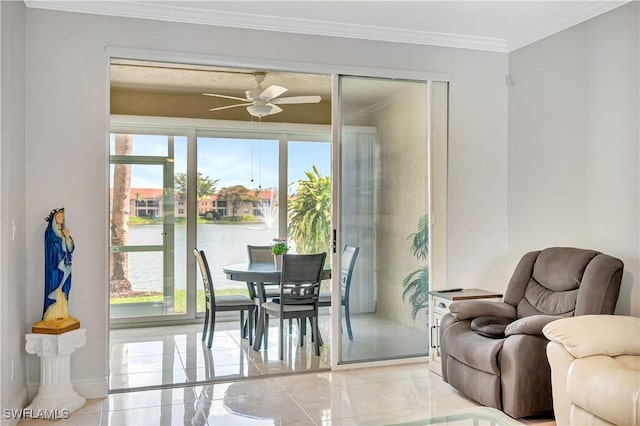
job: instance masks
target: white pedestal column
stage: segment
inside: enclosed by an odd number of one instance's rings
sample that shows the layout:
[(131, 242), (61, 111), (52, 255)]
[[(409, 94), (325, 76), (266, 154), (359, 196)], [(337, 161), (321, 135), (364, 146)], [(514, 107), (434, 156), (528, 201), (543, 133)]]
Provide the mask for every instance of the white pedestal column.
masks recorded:
[(47, 334), (26, 334), (26, 351), (31, 354), (36, 354), (41, 358), (40, 375), (40, 385), (38, 393), (26, 410), (31, 410), (32, 417), (51, 418), (65, 418), (71, 413), (86, 405), (86, 400), (76, 393), (71, 384), (70, 357), (75, 350), (84, 346), (86, 342), (86, 329), (78, 329), (57, 335)]

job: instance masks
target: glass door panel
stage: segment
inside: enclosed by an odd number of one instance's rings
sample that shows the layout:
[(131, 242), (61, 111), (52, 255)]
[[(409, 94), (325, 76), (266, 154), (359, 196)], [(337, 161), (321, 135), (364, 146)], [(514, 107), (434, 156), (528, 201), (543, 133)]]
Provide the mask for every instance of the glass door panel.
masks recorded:
[(354, 267), (349, 298), (349, 308), (353, 340), (349, 339), (344, 325), (340, 345), (339, 362), (343, 363), (423, 356), (427, 355), (427, 317), (424, 308), (415, 315), (411, 296), (415, 292), (419, 300), (426, 300), (428, 280), (404, 293), (403, 281), (414, 271), (425, 267), (428, 260), (416, 258), (411, 246), (412, 237), (418, 230), (418, 223), (428, 212), (428, 84), (424, 82), (352, 77), (340, 77), (340, 180), (339, 244), (360, 247)]
[[(287, 165), (288, 189), (287, 204), (288, 243), (290, 247), (290, 253), (308, 254), (312, 253), (327, 252), (326, 265), (330, 265), (332, 257), (332, 225), (331, 221), (332, 203), (331, 154), (331, 143), (316, 141), (288, 141)], [(331, 279), (321, 282), (321, 292), (331, 291)], [(321, 334), (330, 342), (330, 327), (321, 328)], [(330, 315), (330, 308), (320, 308), (320, 316)], [(321, 325), (330, 323), (330, 321), (320, 321)]]
[[(177, 314), (186, 314), (186, 279), (184, 267), (176, 269), (176, 263), (184, 263), (184, 229), (176, 231), (176, 222), (181, 223), (183, 229), (186, 216), (186, 207), (181, 211), (178, 206), (181, 195), (175, 186), (177, 170), (186, 170), (186, 138), (178, 136), (127, 134), (111, 134), (110, 195), (110, 317), (113, 324), (120, 324), (172, 318)], [(182, 251), (175, 251), (176, 246), (182, 246)]]
[(290, 252), (304, 254), (324, 252), (328, 254), (327, 263), (331, 257), (331, 180), (331, 143), (325, 142), (289, 141), (288, 146), (288, 197), (287, 220)]
[[(270, 245), (279, 235), (279, 141), (271, 139), (226, 138), (211, 136), (197, 136), (198, 209), (197, 230), (197, 247), (205, 252), (216, 291), (216, 295), (248, 294), (246, 286), (240, 282), (228, 280), (222, 270), (224, 265), (248, 262), (247, 245)], [(204, 292), (200, 277), (197, 278), (197, 300), (198, 312), (204, 312)]]

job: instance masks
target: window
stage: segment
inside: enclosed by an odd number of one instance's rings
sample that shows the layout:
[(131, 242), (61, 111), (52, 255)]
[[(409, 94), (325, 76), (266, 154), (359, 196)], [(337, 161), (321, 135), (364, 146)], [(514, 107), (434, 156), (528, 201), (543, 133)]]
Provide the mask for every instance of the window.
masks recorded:
[[(287, 237), (288, 231), (281, 226), (286, 223), (288, 197), (294, 193), (298, 181), (305, 178), (305, 171), (310, 171), (311, 164), (295, 168), (287, 167), (287, 154), (290, 162), (300, 162), (301, 158), (309, 157), (309, 151), (288, 148), (303, 141), (310, 148), (319, 142), (329, 147), (329, 126), (310, 126), (316, 128), (302, 135), (283, 133), (280, 127), (277, 132), (256, 133), (249, 127), (235, 131), (219, 131), (213, 128), (184, 130), (184, 125), (177, 126), (171, 132), (171, 123), (178, 123), (179, 119), (167, 119), (162, 125), (164, 135), (142, 137), (134, 146), (131, 162), (141, 161), (135, 168), (145, 168), (150, 161), (160, 169), (164, 167), (164, 182), (161, 173), (156, 173), (157, 192), (150, 191), (144, 183), (133, 185), (139, 194), (132, 196), (131, 215), (144, 221), (157, 223), (158, 231), (149, 226), (136, 225), (136, 232), (147, 230), (149, 235), (159, 241), (146, 243), (152, 251), (147, 262), (139, 253), (140, 248), (133, 247), (129, 259), (135, 264), (143, 264), (158, 273), (156, 279), (160, 285), (160, 295), (146, 306), (130, 307), (139, 310), (117, 317), (118, 323), (130, 322), (143, 321), (152, 316), (157, 321), (162, 314), (169, 320), (177, 314), (192, 318), (204, 310), (204, 293), (197, 270), (188, 268), (192, 246), (196, 246), (207, 253), (214, 281), (223, 294), (246, 293), (246, 284), (228, 281), (222, 272), (222, 265), (246, 261), (246, 244), (268, 245), (275, 237)], [(135, 134), (136, 123), (118, 124), (118, 117), (113, 117), (114, 126), (111, 146), (112, 161), (116, 161), (114, 138), (116, 134)], [(195, 183), (198, 171), (214, 185), (204, 191), (187, 192), (187, 182)], [(172, 245), (162, 250), (175, 253), (170, 263), (160, 268), (164, 258), (158, 248), (168, 237)], [(330, 164), (330, 149), (325, 149), (323, 163)], [(194, 298), (185, 297), (187, 293), (196, 294), (194, 306), (185, 306)], [(179, 129), (188, 136), (165, 136)], [(189, 154), (195, 156), (192, 163), (187, 159), (188, 146), (195, 147)], [(232, 190), (237, 185), (244, 187), (239, 195)], [(161, 125), (156, 122), (152, 125), (144, 123), (143, 129)], [(197, 225), (193, 229), (186, 226), (191, 220)], [(165, 226), (172, 230), (165, 238)], [(187, 170), (187, 164), (194, 164), (193, 169)], [(191, 237), (195, 243), (186, 244)], [(111, 313), (117, 311), (112, 304)], [(288, 189), (280, 191), (284, 184)]]

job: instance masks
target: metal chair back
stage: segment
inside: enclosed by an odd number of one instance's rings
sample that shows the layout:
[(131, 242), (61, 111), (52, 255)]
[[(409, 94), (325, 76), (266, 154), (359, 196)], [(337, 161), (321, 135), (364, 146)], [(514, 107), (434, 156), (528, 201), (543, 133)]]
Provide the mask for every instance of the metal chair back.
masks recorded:
[(247, 245), (249, 263), (274, 263), (274, 257), (271, 251), (271, 246), (267, 246)]

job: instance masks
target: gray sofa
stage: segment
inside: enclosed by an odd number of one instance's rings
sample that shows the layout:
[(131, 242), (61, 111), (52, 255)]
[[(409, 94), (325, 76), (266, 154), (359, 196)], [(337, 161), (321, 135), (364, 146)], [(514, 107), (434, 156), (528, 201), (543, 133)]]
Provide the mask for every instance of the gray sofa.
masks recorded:
[(443, 379), (463, 394), (481, 404), (499, 409), (513, 417), (518, 418), (552, 412), (551, 374), (546, 355), (547, 340), (541, 329), (550, 322), (560, 318), (589, 314), (612, 314), (617, 303), (623, 268), (623, 261), (596, 251), (564, 247), (554, 247), (525, 254), (518, 264), (505, 292), (503, 303), (477, 300), (451, 302), (450, 313), (444, 316), (441, 322), (440, 335)]

